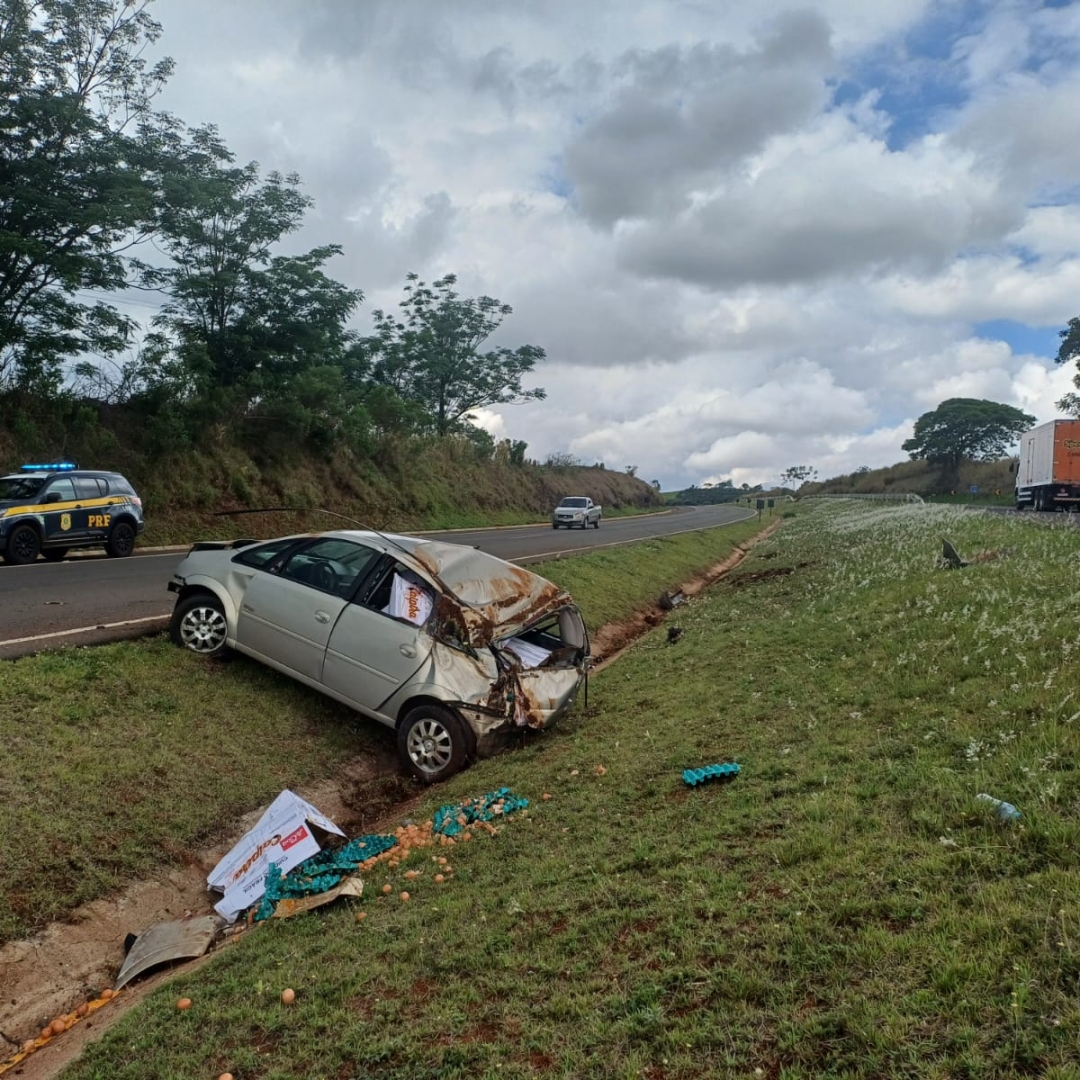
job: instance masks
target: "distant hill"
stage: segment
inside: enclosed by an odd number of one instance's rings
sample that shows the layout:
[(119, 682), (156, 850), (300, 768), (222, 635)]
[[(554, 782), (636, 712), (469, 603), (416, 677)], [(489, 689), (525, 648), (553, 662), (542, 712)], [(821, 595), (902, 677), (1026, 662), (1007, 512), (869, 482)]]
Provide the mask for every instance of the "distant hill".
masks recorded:
[(819, 493), (892, 494), (914, 493), (922, 496), (960, 494), (968, 493), (973, 485), (978, 486), (981, 495), (993, 495), (1000, 492), (1002, 497), (1011, 496), (1014, 486), (1014, 474), (1009, 470), (1015, 459), (1008, 458), (990, 462), (965, 462), (956, 470), (934, 465), (922, 460), (908, 461), (884, 468), (849, 474), (802, 486), (798, 492), (800, 496)]

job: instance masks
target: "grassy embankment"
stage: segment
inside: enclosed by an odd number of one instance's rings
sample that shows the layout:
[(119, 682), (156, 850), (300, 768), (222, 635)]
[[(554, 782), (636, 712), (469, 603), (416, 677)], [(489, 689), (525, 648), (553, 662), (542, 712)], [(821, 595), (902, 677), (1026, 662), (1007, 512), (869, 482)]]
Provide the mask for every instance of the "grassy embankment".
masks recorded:
[[(453, 878), (437, 887), (426, 854), (369, 881), (363, 924), (345, 907), (267, 927), (155, 994), (73, 1067), (70, 1080), (210, 1076), (227, 1069), (242, 1077), (705, 1077), (1076, 1077), (1080, 1068), (1080, 856), (1077, 675), (1080, 620), (1074, 583), (1080, 534), (941, 508), (833, 504), (800, 511), (725, 583), (677, 615), (685, 636), (670, 647), (661, 628), (595, 680), (592, 706), (547, 740), (477, 767), (429, 796), (426, 807), (505, 784), (537, 800), (528, 816), (452, 850)], [(685, 788), (681, 769), (728, 758), (744, 766), (732, 785)], [(989, 548), (994, 558), (955, 572), (935, 566), (943, 532), (967, 555)], [(1013, 801), (1025, 816), (1010, 827), (973, 797), (982, 790)], [(407, 904), (395, 899), (409, 865), (423, 871)], [(284, 1009), (276, 996), (284, 985), (297, 989), (298, 1005)], [(195, 1000), (186, 1014), (172, 1007), (181, 993)]]
[[(285, 457), (260, 456), (224, 440), (202, 446), (198, 455), (176, 454), (151, 461), (132, 440), (120, 441), (113, 435), (70, 452), (81, 465), (123, 471), (143, 498), (147, 526), (139, 544), (149, 546), (246, 535), (262, 538), (290, 532), (356, 526), (317, 512), (314, 508), (328, 510), (379, 529), (413, 530), (521, 524), (548, 520), (552, 507), (565, 495), (586, 495), (600, 503), (609, 517), (663, 508), (659, 495), (648, 483), (623, 473), (588, 467), (512, 466), (503, 456), (481, 461), (467, 439), (403, 440), (387, 444), (375, 458), (357, 457), (343, 448), (327, 456), (296, 450)], [(5, 469), (43, 455), (15, 445), (10, 435), (0, 431), (0, 461)], [(219, 518), (217, 512), (262, 507), (310, 507), (302, 514), (265, 513)]]
[[(358, 752), (372, 752), (393, 763), (392, 733), (243, 657), (230, 664), (207, 664), (158, 638), (95, 648), (73, 649), (0, 664), (4, 706), (0, 713), (0, 787), (4, 835), (9, 838), (0, 867), (0, 941), (18, 937), (213, 838), (245, 812), (273, 797), (279, 790), (325, 776)], [(653, 540), (534, 567), (569, 588), (584, 610), (590, 629), (621, 618), (726, 555), (738, 543), (762, 528), (754, 521), (668, 539)], [(370, 785), (373, 813), (391, 797), (413, 789), (395, 777)]]

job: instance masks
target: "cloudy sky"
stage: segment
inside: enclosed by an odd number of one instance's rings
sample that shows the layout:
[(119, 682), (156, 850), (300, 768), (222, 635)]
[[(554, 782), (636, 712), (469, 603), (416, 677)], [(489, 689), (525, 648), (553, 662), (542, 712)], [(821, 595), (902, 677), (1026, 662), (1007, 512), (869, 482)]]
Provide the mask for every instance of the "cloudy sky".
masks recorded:
[(549, 398), (482, 417), (492, 433), (528, 440), (530, 457), (564, 451), (673, 486), (731, 477), (737, 483), (773, 482), (787, 465), (811, 464), (824, 476), (897, 462), (915, 417), (951, 396), (987, 397), (1050, 419), (1074, 372), (1054, 365), (1058, 331), (1080, 308), (1080, 5), (1032, 0), (755, 0), (528, 0), (158, 0), (154, 10), (178, 69), (161, 103), (190, 124), (215, 122), (239, 158), (301, 175), (317, 203), (298, 244), (341, 243), (345, 250), (330, 272), (366, 292), (357, 327), (366, 329), (372, 308), (396, 305), (407, 271), (429, 280), (454, 271), (465, 294), (491, 294), (514, 306), (499, 343), (541, 345), (548, 359), (534, 374)]

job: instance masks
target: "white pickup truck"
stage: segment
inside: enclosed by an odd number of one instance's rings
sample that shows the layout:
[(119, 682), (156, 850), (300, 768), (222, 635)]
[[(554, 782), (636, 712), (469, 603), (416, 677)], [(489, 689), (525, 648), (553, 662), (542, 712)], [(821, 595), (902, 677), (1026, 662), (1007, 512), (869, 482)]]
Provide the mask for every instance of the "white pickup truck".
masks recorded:
[(558, 505), (553, 512), (552, 519), (552, 528), (557, 529), (561, 527), (573, 528), (578, 527), (585, 529), (591, 525), (598, 529), (601, 523), (602, 509), (600, 505), (596, 504), (588, 497), (565, 497)]

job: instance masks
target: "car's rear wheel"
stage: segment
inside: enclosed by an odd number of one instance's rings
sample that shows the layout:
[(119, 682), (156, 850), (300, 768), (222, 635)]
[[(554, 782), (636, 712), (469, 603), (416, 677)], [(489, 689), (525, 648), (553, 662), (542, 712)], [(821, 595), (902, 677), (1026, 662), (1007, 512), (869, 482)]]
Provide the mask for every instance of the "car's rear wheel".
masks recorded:
[(44, 550), (42, 554), (47, 561), (54, 562), (61, 561), (68, 553), (69, 548), (49, 548)]
[(115, 524), (110, 531), (105, 547), (107, 555), (115, 558), (130, 556), (134, 550), (136, 535), (134, 527), (128, 522), (122, 521)]
[(469, 759), (470, 747), (467, 730), (462, 720), (447, 708), (426, 703), (407, 712), (397, 731), (397, 746), (399, 758), (404, 768), (420, 781), (430, 784), (446, 779), (461, 770)]
[(10, 564), (17, 565), (26, 565), (35, 562), (41, 550), (41, 537), (33, 525), (23, 524), (15, 527), (11, 533), (4, 551), (4, 560)]
[(176, 645), (205, 657), (218, 658), (227, 652), (226, 640), (228, 628), (224, 609), (219, 599), (211, 594), (201, 593), (178, 601), (173, 613), (170, 625), (170, 636)]

